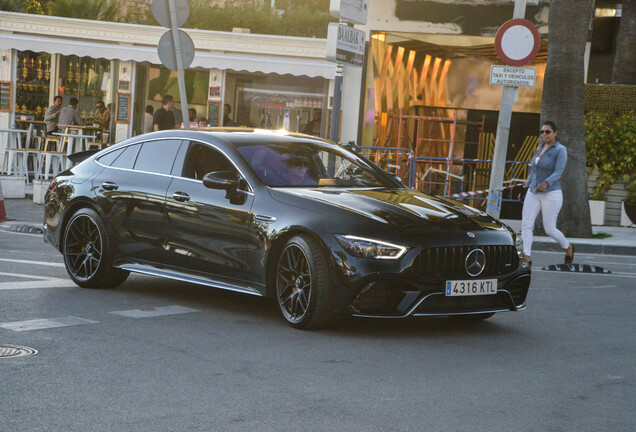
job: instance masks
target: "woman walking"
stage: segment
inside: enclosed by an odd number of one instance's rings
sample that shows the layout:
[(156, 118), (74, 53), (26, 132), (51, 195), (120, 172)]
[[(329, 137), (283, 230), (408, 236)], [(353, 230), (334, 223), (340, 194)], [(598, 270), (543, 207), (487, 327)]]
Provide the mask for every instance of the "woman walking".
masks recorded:
[(522, 234), (524, 259), (531, 263), (531, 250), (533, 239), (533, 230), (535, 219), (541, 210), (544, 229), (546, 233), (556, 241), (565, 251), (565, 263), (572, 263), (574, 255), (574, 245), (570, 244), (561, 231), (556, 228), (557, 217), (562, 206), (563, 198), (560, 182), (560, 178), (567, 163), (567, 149), (557, 141), (558, 129), (554, 121), (544, 121), (541, 127), (540, 136), (542, 141), (532, 159), (530, 175), (526, 184), (528, 191), (524, 201), (522, 213)]

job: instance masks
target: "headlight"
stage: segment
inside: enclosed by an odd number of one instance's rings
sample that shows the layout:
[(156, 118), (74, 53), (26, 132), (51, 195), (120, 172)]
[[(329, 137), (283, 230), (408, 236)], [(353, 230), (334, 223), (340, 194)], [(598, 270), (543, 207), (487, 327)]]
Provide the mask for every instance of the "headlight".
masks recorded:
[(402, 246), (397, 245), (381, 241), (357, 237), (349, 235), (336, 235), (335, 237), (345, 250), (350, 254), (354, 256), (371, 259), (398, 259), (406, 253), (407, 248)]

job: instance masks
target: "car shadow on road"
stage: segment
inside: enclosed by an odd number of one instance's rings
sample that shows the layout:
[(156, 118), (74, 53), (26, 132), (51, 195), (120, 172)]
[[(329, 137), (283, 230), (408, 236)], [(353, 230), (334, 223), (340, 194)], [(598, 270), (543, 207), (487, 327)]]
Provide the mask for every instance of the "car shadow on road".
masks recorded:
[[(286, 328), (296, 331), (286, 324), (273, 300), (194, 284), (137, 275), (133, 275), (127, 282), (112, 291), (123, 292), (150, 298), (163, 304), (177, 304), (210, 312), (227, 315), (235, 322), (259, 320), (263, 324)], [(487, 336), (503, 334), (511, 336), (524, 331), (518, 326), (511, 326), (509, 320), (502, 322), (499, 314), (485, 321), (466, 321), (444, 317), (424, 317), (397, 319), (383, 319), (342, 316), (333, 327), (318, 332), (333, 337), (341, 336), (380, 339), (388, 337), (425, 337), (429, 338), (442, 337)]]

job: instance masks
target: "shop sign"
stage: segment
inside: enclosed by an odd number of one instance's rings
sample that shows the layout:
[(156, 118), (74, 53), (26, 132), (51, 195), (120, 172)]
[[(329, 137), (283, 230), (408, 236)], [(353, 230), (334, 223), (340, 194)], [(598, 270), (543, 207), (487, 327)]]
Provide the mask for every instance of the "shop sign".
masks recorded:
[(353, 23), (365, 25), (367, 22), (369, 0), (330, 0), (330, 15)]
[(12, 82), (8, 81), (0, 81), (0, 112), (12, 112)]
[(536, 69), (532, 68), (527, 68), (496, 65), (491, 65), (490, 81), (490, 85), (501, 85), (515, 87), (527, 87), (534, 88), (536, 80)]
[(356, 66), (362, 66), (365, 50), (366, 36), (365, 32), (343, 24), (333, 23), (329, 23), (328, 32), (327, 43), (326, 60), (339, 63), (345, 63)]

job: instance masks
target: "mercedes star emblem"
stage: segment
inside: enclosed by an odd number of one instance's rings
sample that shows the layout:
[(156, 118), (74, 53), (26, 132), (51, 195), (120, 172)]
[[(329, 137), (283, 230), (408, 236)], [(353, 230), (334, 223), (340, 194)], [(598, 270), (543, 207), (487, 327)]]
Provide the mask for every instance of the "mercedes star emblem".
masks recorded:
[(475, 277), (481, 274), (485, 268), (486, 262), (486, 256), (483, 250), (479, 249), (474, 249), (466, 255), (465, 266), (466, 270), (469, 275)]

